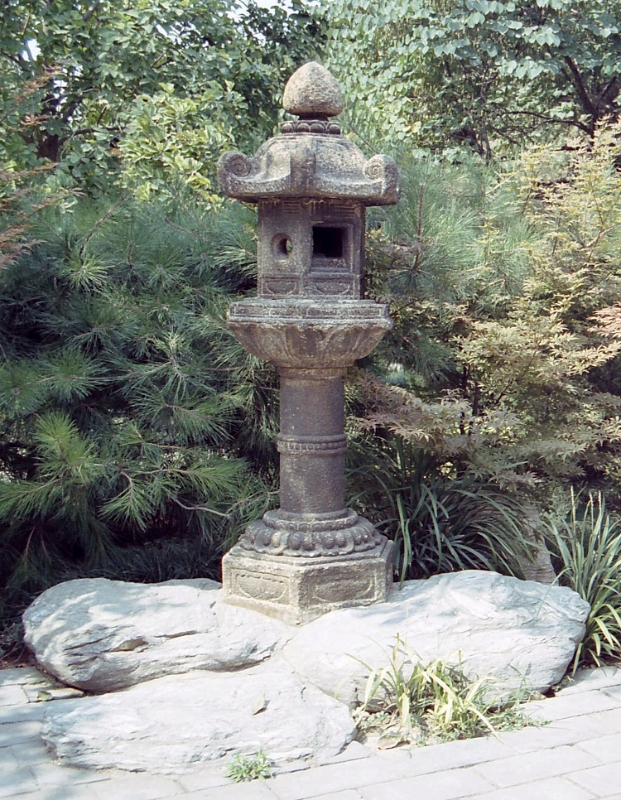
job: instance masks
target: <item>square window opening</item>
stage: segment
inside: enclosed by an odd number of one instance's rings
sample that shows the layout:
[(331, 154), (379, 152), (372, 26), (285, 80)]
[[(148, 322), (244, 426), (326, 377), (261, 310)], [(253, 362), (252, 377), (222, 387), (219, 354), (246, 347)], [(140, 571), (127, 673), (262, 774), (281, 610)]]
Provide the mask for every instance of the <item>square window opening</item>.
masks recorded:
[(335, 259), (343, 257), (345, 247), (344, 245), (346, 233), (346, 228), (318, 226), (313, 226), (313, 256)]

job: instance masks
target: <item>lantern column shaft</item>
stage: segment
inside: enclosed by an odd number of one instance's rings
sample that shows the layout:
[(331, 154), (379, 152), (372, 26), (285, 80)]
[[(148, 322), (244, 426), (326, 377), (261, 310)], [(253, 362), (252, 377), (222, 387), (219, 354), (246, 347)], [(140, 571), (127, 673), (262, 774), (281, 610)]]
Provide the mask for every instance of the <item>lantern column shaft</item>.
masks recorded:
[(294, 515), (311, 515), (326, 518), (345, 515), (345, 493), (344, 458), (347, 443), (344, 433), (344, 405), (343, 370), (337, 369), (330, 370), (290, 369), (281, 368), (281, 428), (277, 443), (280, 454), (280, 508), (283, 513)]

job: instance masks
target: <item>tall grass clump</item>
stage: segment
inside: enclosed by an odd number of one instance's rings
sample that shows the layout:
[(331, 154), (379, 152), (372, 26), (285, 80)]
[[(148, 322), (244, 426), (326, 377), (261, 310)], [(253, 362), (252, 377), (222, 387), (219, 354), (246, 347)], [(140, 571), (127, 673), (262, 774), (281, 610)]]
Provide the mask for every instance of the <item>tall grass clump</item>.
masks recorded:
[(469, 680), (459, 667), (447, 664), (439, 659), (425, 665), (401, 637), (397, 636), (384, 667), (373, 669), (365, 665), (369, 670), (363, 701), (355, 713), (358, 728), (363, 736), (369, 733), (380, 733), (379, 748), (390, 748), (402, 743), (432, 744), (445, 741), (474, 738), (521, 727), (530, 723), (519, 706), (520, 698), (516, 696), (499, 700), (493, 690), (493, 682), (488, 679)]
[(400, 581), (423, 578), (442, 573), (473, 569), (489, 570), (522, 577), (522, 564), (532, 556), (532, 543), (527, 537), (523, 524), (526, 511), (520, 502), (493, 485), (476, 479), (473, 475), (448, 476), (441, 473), (426, 456), (396, 436), (382, 446), (365, 447), (361, 456), (365, 463), (354, 466), (350, 473), (350, 484), (357, 489), (353, 499), (359, 510), (373, 520), (379, 529), (395, 543), (395, 571)]
[(561, 584), (574, 590), (592, 606), (587, 620), (585, 637), (578, 647), (572, 665), (573, 674), (582, 665), (600, 665), (610, 659), (619, 659), (621, 655), (621, 521), (607, 512), (602, 494), (589, 494), (585, 503), (572, 490), (570, 510), (561, 520), (549, 514), (546, 519), (548, 545), (555, 561)]

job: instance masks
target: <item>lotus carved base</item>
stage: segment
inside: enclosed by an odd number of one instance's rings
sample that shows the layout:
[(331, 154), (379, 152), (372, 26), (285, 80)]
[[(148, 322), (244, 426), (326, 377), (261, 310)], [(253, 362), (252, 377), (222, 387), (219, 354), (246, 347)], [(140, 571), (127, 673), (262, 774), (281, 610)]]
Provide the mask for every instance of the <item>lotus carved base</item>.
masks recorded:
[(252, 299), (233, 304), (229, 311), (227, 326), (246, 349), (259, 358), (267, 359), (279, 367), (306, 369), (344, 368), (370, 353), (393, 324), (387, 312), (387, 307), (371, 301), (322, 302)]

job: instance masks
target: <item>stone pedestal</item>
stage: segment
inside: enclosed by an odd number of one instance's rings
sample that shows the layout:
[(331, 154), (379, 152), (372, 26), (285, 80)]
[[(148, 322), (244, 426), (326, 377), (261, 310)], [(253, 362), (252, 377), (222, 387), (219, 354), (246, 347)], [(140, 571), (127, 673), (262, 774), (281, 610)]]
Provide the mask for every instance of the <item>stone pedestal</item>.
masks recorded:
[[(392, 580), (392, 544), (368, 521), (345, 506), (344, 457), (347, 445), (344, 430), (343, 356), (337, 347), (330, 351), (325, 345), (330, 326), (349, 334), (354, 324), (342, 307), (340, 320), (323, 320), (305, 333), (308, 359), (332, 363), (331, 367), (319, 369), (279, 367), (281, 383), (281, 426), (277, 441), (280, 458), (280, 509), (268, 512), (247, 527), (238, 544), (223, 558), (223, 582), (227, 602), (263, 612), (291, 624), (303, 624), (330, 610), (351, 606), (362, 606), (386, 601)], [(246, 317), (241, 324), (236, 313), (241, 303), (231, 310), (229, 324), (252, 352), (263, 352), (267, 340), (273, 345), (280, 334), (304, 330), (303, 321), (250, 323)], [(359, 331), (357, 352), (364, 352), (385, 329), (388, 321), (380, 317), (369, 323), (364, 336)], [(273, 351), (271, 361), (286, 360), (282, 349), (279, 357)], [(381, 307), (370, 304), (374, 313)]]
[(392, 543), (383, 537), (383, 541), (370, 551), (344, 556), (315, 558), (305, 557), (270, 556), (246, 550), (238, 544), (223, 558), (223, 580), (227, 602), (261, 612), (293, 625), (304, 624), (331, 610), (347, 607), (366, 606), (387, 600), (392, 582)]

